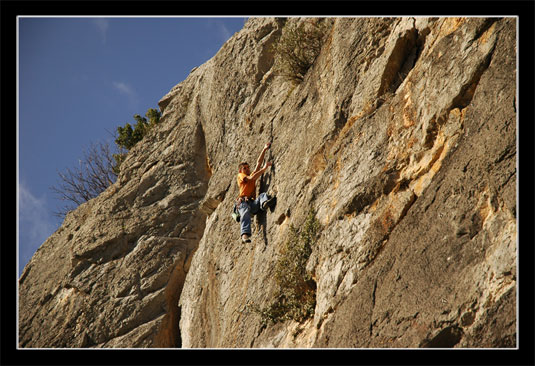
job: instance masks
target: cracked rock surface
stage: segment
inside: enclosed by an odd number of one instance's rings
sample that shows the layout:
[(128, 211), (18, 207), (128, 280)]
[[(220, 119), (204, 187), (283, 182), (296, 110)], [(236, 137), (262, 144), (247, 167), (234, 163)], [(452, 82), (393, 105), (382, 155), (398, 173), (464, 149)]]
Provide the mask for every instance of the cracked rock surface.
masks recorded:
[[(289, 24), (303, 19), (252, 18), (209, 61), (198, 67), (161, 99), (162, 122), (130, 151), (117, 182), (102, 194), (70, 213), (60, 229), (42, 245), (25, 269), (19, 282), (20, 347), (46, 347), (323, 348), (516, 347), (516, 257), (517, 249), (516, 190), (516, 20), (512, 18), (332, 18), (321, 51), (301, 82), (296, 85), (275, 74), (273, 44)], [(272, 303), (276, 290), (275, 265), (292, 226), (300, 226), (311, 208), (322, 228), (306, 266), (316, 285), (314, 316), (300, 323), (292, 320), (265, 325), (250, 304), (264, 307)], [(276, 208), (254, 219), (252, 244), (241, 244), (238, 224), (229, 216), (238, 191), (235, 180), (238, 164), (244, 160), (253, 164), (266, 141), (273, 142), (267, 157), (274, 165), (261, 179), (259, 189), (278, 195)]]

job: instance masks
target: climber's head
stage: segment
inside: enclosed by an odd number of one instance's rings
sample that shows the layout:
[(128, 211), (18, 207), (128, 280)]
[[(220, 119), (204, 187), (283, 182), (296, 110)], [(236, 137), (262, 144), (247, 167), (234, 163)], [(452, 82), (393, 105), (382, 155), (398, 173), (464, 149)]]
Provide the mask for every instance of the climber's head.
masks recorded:
[(247, 175), (251, 174), (250, 173), (250, 168), (248, 163), (246, 162), (242, 162), (244, 163), (239, 164), (239, 173), (245, 173)]

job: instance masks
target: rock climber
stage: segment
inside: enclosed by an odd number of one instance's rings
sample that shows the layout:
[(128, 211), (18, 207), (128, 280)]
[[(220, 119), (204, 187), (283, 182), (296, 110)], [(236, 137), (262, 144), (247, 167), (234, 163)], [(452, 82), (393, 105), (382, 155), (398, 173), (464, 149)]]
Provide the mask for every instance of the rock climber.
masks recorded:
[(272, 162), (267, 162), (262, 166), (266, 152), (270, 147), (272, 143), (267, 143), (264, 147), (258, 159), (253, 173), (250, 172), (249, 164), (245, 162), (239, 164), (239, 172), (237, 176), (237, 180), (239, 188), (239, 195), (236, 204), (240, 217), (240, 226), (242, 242), (247, 243), (251, 242), (251, 215), (257, 214), (260, 210), (265, 211), (270, 208), (275, 204), (275, 196), (272, 197), (263, 192), (256, 199), (256, 188), (255, 184), (257, 180), (268, 168), (272, 166)]

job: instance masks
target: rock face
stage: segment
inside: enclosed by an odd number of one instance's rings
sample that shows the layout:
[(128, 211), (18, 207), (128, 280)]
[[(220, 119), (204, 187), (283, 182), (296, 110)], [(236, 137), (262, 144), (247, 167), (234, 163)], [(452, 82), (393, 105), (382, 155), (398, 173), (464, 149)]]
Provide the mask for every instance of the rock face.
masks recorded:
[[(185, 347), (268, 348), (357, 347), (516, 347), (516, 19), (508, 18), (338, 18), (326, 20), (326, 36), (319, 54), (298, 85), (288, 81), (274, 72), (277, 61), (272, 46), (289, 26), (304, 19), (251, 18), (212, 59), (197, 68), (160, 100), (161, 123), (130, 151), (117, 182), (99, 196), (68, 214), (61, 228), (43, 244), (26, 267), (19, 281), (19, 347)], [(277, 290), (275, 267), (293, 226), (300, 228), (311, 209), (321, 227), (305, 267), (315, 283), (315, 314), (302, 321), (265, 322), (258, 310), (274, 302)], [(238, 190), (235, 179), (240, 161), (254, 163), (266, 141), (273, 141), (266, 158), (274, 163), (257, 186), (277, 196), (276, 207), (254, 218), (252, 244), (241, 244), (238, 225), (230, 215)]]

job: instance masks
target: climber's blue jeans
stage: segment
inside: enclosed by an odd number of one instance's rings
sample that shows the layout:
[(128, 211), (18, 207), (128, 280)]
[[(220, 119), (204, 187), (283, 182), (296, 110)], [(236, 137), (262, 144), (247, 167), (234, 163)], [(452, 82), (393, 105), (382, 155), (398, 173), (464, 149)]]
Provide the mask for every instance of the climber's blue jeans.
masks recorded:
[(251, 228), (251, 216), (257, 214), (261, 210), (261, 206), (268, 198), (267, 193), (261, 193), (257, 199), (253, 201), (243, 202), (242, 201), (238, 207), (238, 210), (241, 217), (240, 222), (241, 231), (241, 235), (245, 234), (250, 235), (252, 231)]

